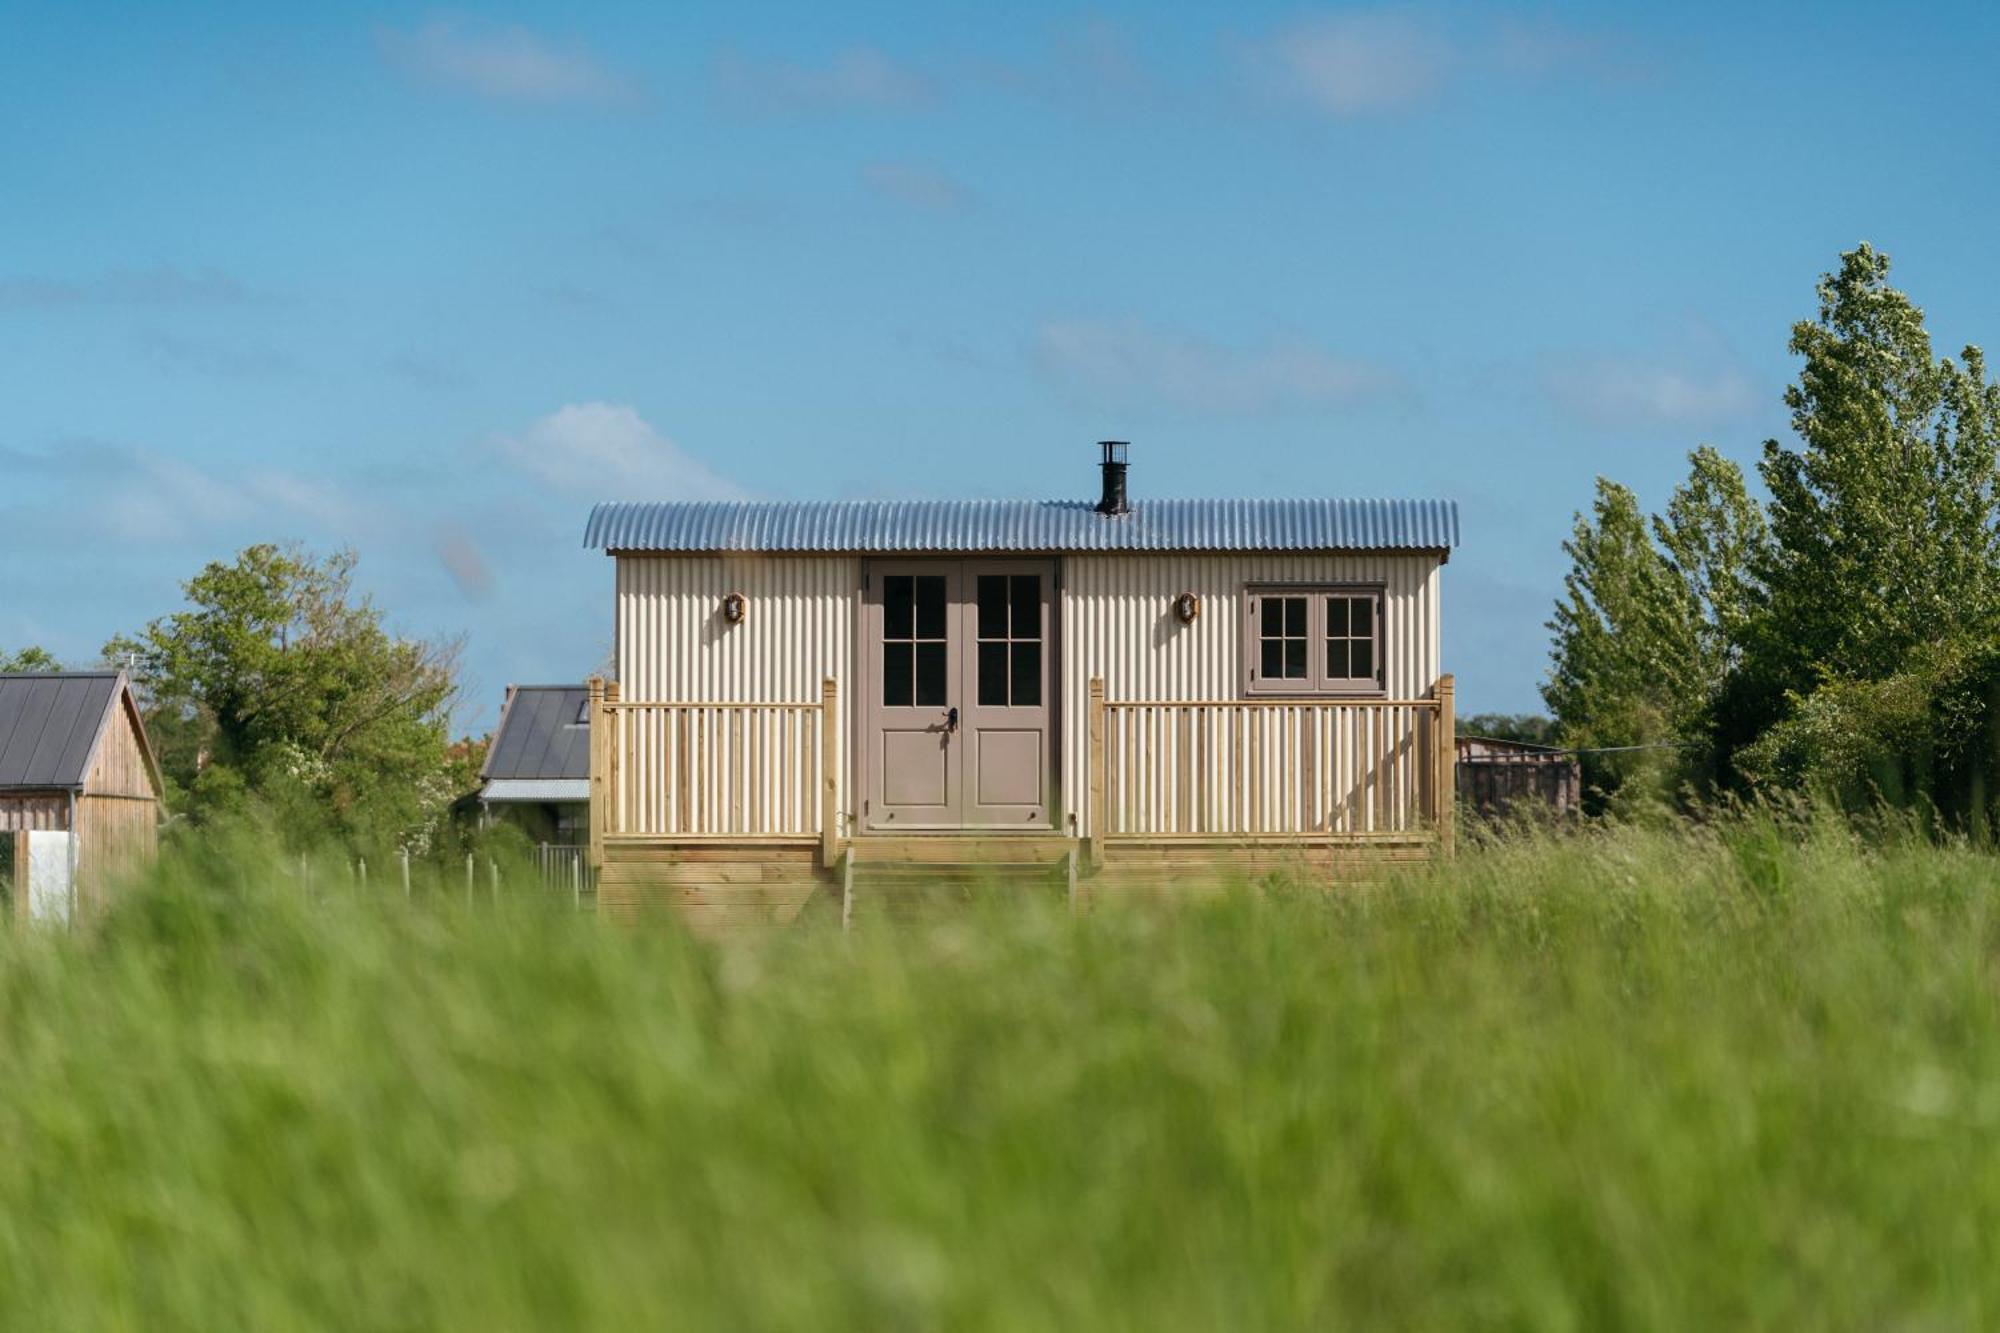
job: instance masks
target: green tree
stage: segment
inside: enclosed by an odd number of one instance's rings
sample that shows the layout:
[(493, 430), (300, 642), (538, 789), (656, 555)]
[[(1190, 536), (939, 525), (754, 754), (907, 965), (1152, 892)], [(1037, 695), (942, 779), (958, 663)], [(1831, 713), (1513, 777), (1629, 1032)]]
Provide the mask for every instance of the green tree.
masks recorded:
[(1556, 721), (1544, 715), (1488, 713), (1461, 715), (1456, 719), (1455, 732), (1460, 737), (1477, 737), (1539, 745), (1554, 746), (1559, 744)]
[(1821, 278), (1818, 319), (1795, 325), (1790, 346), (1804, 360), (1798, 382), (1786, 392), (1797, 443), (1766, 442), (1760, 470), (1770, 493), (1771, 542), (1761, 557), (1764, 609), (1745, 637), (1745, 695), (1755, 701), (1743, 730), (1761, 733), (1740, 755), (1744, 770), (1766, 780), (1824, 783), (1851, 794), (1918, 795), (1947, 805), (1964, 798), (1968, 771), (1986, 767), (2000, 614), (2000, 520), (1995, 491), (2000, 458), (2000, 389), (1988, 382), (1981, 350), (1967, 346), (1959, 360), (1934, 357), (1921, 309), (1888, 283), (1889, 258), (1866, 244), (1843, 255), (1839, 271)]
[[(1541, 692), (1558, 722), (1562, 743), (1581, 749), (1611, 749), (1669, 743), (1678, 737), (1698, 634), (1674, 569), (1654, 544), (1634, 493), (1621, 485), (1600, 477), (1591, 516), (1578, 514), (1565, 550), (1573, 563), (1549, 626), (1554, 636), (1551, 670)], [(1655, 755), (1636, 753), (1586, 758), (1586, 783), (1607, 793), (1642, 776), (1661, 777), (1668, 769)]]
[(1754, 573), (1770, 540), (1765, 522), (1739, 467), (1705, 445), (1691, 453), (1689, 477), (1673, 492), (1664, 515), (1645, 517), (1632, 491), (1601, 477), (1591, 517), (1578, 515), (1566, 550), (1573, 564), (1550, 625), (1554, 638), (1551, 672), (1543, 690), (1564, 744), (1587, 750), (1653, 749), (1585, 756), (1586, 780), (1607, 793), (1644, 775), (1653, 791), (1686, 779), (1714, 781), (1711, 740), (1717, 703), (1740, 657), (1740, 645), (1763, 600)]
[(1996, 580), (1995, 425), (2000, 419), (2000, 390), (1987, 383), (1980, 349), (1967, 346), (1960, 363), (1934, 357), (1921, 310), (1888, 283), (1890, 258), (1866, 244), (1842, 256), (1841, 269), (1819, 281), (1819, 318), (1795, 325), (1789, 346), (1804, 362), (1798, 382), (1785, 391), (1798, 444), (1766, 441), (1760, 470), (1770, 493), (1771, 543), (1763, 560), (1772, 632), (1757, 644), (1775, 678), (1795, 693), (1807, 693), (1822, 679), (1881, 680), (1901, 673), (1917, 647), (1991, 635), (2000, 594)]
[(45, 672), (60, 671), (62, 667), (58, 659), (40, 647), (32, 645), (11, 653), (0, 651), (0, 672), (11, 673)]
[(216, 816), (253, 801), (273, 811), (294, 838), (336, 836), (361, 846), (423, 839), (455, 796), (446, 746), (449, 709), (456, 695), (457, 646), (404, 638), (385, 629), (380, 609), (353, 589), (354, 554), (347, 550), (322, 558), (292, 547), (260, 545), (243, 550), (232, 563), (211, 563), (183, 586), (190, 607), (152, 622), (138, 636), (113, 640), (104, 651), (110, 661), (130, 654), (164, 769), (196, 819)]

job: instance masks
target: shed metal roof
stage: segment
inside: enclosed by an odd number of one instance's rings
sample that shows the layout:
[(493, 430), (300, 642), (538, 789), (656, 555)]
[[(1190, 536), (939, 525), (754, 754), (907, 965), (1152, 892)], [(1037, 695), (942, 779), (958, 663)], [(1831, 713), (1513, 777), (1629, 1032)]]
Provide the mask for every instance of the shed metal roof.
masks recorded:
[(1012, 500), (785, 502), (614, 502), (594, 506), (587, 525), (584, 546), (611, 551), (714, 552), (1050, 552), (1316, 550), (1448, 550), (1459, 543), (1459, 523), (1455, 500), (1301, 499), (1251, 500), (1194, 499), (1137, 501), (1127, 515), (1102, 516), (1091, 502)]
[(0, 788), (33, 789), (82, 789), (98, 739), (123, 691), (123, 677), (117, 672), (0, 674)]
[(506, 705), (482, 775), (486, 780), (547, 779), (589, 779), (588, 724), (582, 720), (588, 690), (582, 685), (516, 687)]

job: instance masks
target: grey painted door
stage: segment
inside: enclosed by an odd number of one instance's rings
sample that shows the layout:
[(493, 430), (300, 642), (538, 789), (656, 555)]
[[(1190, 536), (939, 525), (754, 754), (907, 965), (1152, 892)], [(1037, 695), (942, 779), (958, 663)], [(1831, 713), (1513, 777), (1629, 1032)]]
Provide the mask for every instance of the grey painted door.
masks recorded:
[(859, 714), (863, 742), (863, 827), (874, 831), (1049, 826), (1053, 757), (1049, 725), (1053, 672), (1050, 637), (1053, 566), (1046, 562), (998, 561), (872, 562), (862, 624), (868, 669)]
[(967, 600), (961, 622), (969, 648), (964, 656), (966, 677), (961, 725), (961, 774), (965, 823), (981, 827), (1046, 826), (1050, 823), (1051, 739), (1049, 732), (1051, 682), (1050, 601), (1053, 568), (1045, 563), (967, 561), (961, 576)]

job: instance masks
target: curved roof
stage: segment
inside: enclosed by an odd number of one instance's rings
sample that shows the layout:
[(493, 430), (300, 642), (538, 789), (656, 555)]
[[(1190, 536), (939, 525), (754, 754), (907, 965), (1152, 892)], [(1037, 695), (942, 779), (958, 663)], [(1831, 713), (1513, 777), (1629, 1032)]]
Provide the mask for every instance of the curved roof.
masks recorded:
[(776, 502), (614, 502), (593, 507), (583, 545), (608, 551), (717, 552), (1055, 552), (1313, 550), (1450, 550), (1459, 540), (1457, 504), (1451, 500), (1303, 499), (1250, 500), (1155, 500), (1135, 502), (1127, 515), (1104, 516), (1088, 501), (987, 500)]

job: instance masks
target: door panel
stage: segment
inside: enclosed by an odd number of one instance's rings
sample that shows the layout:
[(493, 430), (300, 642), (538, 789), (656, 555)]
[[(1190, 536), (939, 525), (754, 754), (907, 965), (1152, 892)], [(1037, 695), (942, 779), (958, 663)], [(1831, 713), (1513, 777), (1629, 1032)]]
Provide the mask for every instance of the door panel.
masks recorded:
[(860, 717), (865, 738), (864, 828), (1049, 827), (1053, 756), (1049, 728), (1053, 665), (1050, 638), (1054, 569), (1049, 561), (913, 561), (871, 563), (864, 609), (864, 635), (869, 671)]
[(967, 599), (962, 618), (965, 637), (972, 648), (964, 654), (969, 675), (962, 714), (965, 823), (985, 827), (1045, 827), (1050, 824), (1049, 793), (1052, 780), (1048, 737), (1052, 662), (1050, 635), (1053, 565), (1048, 562), (967, 561), (960, 576)]
[(876, 828), (954, 826), (961, 820), (958, 754), (948, 722), (958, 676), (958, 637), (952, 630), (960, 577), (956, 563), (886, 564), (872, 569), (864, 616), (865, 638), (873, 667), (863, 713), (866, 748), (866, 826)]

